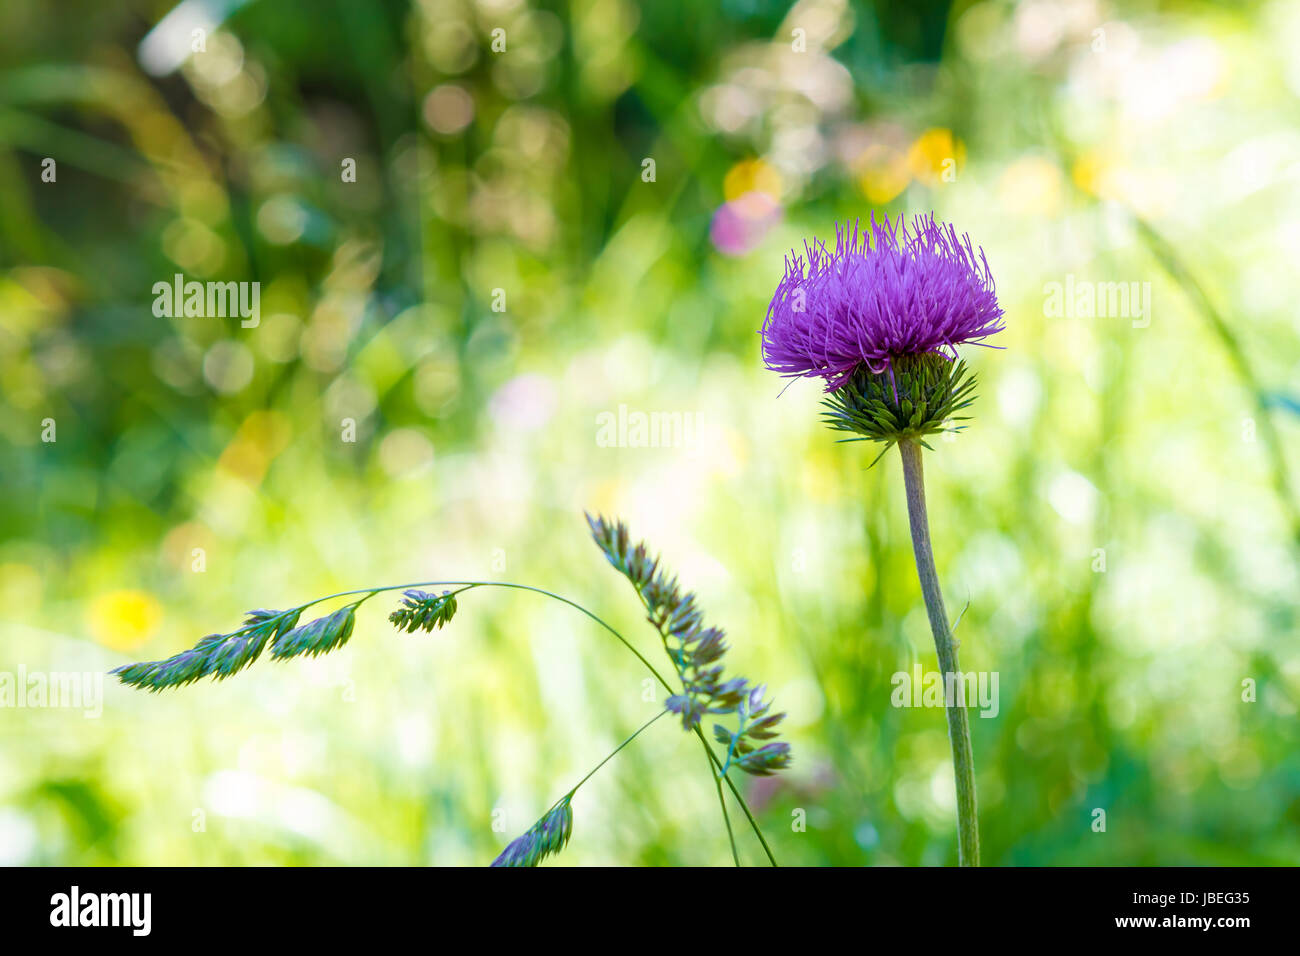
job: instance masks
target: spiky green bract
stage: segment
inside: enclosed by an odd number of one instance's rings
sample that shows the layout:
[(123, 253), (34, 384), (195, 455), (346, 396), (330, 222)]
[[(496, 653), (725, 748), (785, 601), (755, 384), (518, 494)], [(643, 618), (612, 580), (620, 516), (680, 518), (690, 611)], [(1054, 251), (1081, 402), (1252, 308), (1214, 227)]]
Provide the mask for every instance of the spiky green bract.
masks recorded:
[[(632, 544), (625, 524), (587, 515), (593, 538), (613, 566), (630, 581), (646, 606), (647, 618), (659, 633), (684, 689), (666, 701), (667, 709), (680, 716), (684, 730), (694, 730), (706, 714), (742, 713), (736, 734), (745, 736), (747, 716), (761, 703), (764, 687), (753, 688), (743, 676), (724, 680), (721, 660), (728, 648), (723, 630), (704, 626), (694, 593), (683, 593), (675, 578), (661, 568), (658, 557), (651, 558), (644, 543)], [(788, 744), (771, 745), (785, 753), (783, 761), (770, 754), (764, 759), (730, 761), (730, 765), (759, 775), (788, 766), (790, 759)], [(761, 705), (758, 732), (772, 737), (771, 729), (784, 718), (785, 714), (766, 715), (771, 703)]]
[(739, 728), (735, 731), (716, 723), (713, 728), (715, 740), (728, 747), (727, 758), (723, 772), (731, 765), (757, 776), (766, 776), (789, 766), (791, 758), (789, 744), (782, 742), (759, 744), (755, 742), (771, 740), (777, 736), (774, 727), (784, 718), (785, 714), (769, 714), (772, 702), (763, 700), (766, 684), (751, 689), (737, 707)]
[(398, 630), (413, 633), (417, 630), (431, 632), (435, 627), (440, 628), (449, 623), (457, 610), (457, 603), (454, 593), (445, 590), (440, 596), (417, 589), (409, 589), (404, 592), (401, 606), (389, 616), (389, 620), (394, 623)]
[(569, 841), (573, 824), (573, 815), (570, 803), (572, 796), (571, 792), (523, 834), (511, 842), (492, 863), (491, 867), (535, 867), (547, 856), (562, 851)]
[(928, 448), (924, 437), (946, 431), (958, 432), (965, 427), (953, 424), (968, 418), (957, 414), (970, 406), (974, 398), (975, 381), (964, 362), (951, 360), (937, 353), (896, 356), (884, 372), (874, 373), (864, 365), (859, 367), (848, 380), (825, 398), (824, 422), (832, 429), (854, 433), (860, 437), (843, 441), (867, 440), (885, 443), (885, 451), (900, 440), (913, 439)]
[(233, 675), (256, 660), (268, 642), (294, 627), (300, 613), (299, 607), (282, 612), (262, 609), (247, 612), (245, 623), (233, 633), (207, 635), (192, 648), (161, 661), (135, 663), (114, 668), (109, 672), (118, 676), (121, 682), (155, 692), (170, 687), (183, 686), (210, 675), (219, 680)]
[(345, 644), (351, 635), (355, 624), (356, 604), (343, 607), (326, 617), (320, 618), (277, 636), (272, 643), (271, 652), (273, 659), (280, 660), (304, 654), (314, 656), (331, 651)]

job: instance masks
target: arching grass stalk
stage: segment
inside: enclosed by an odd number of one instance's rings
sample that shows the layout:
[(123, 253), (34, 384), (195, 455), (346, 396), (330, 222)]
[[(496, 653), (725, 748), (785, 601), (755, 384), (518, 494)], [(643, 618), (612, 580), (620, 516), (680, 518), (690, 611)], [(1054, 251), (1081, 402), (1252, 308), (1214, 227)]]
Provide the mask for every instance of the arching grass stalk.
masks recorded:
[[(583, 606), (565, 597), (537, 587), (509, 582), (464, 582), (438, 581), (347, 591), (320, 598), (301, 606), (299, 610), (328, 600), (360, 594), (365, 595), (354, 607), (382, 591), (414, 588), (460, 586), (450, 595), (454, 609), (454, 596), (477, 587), (500, 587), (528, 591), (553, 599), (579, 611), (606, 630), (632, 653), (671, 696), (675, 690), (652, 664), (615, 628)], [(759, 825), (740, 791), (725, 772), (726, 768), (717, 758), (700, 728), (696, 725), (694, 732), (701, 745), (716, 779), (719, 801), (735, 865), (741, 866), (729, 814), (720, 786), (724, 781), (741, 808), (754, 834), (758, 839), (771, 866), (775, 867), (779, 865)]]
[[(342, 646), (353, 633), (357, 608), (380, 593), (403, 590), (402, 604), (389, 617), (399, 630), (431, 632), (448, 624), (458, 609), (457, 596), (479, 588), (498, 587), (533, 592), (572, 607), (605, 629), (632, 653), (669, 694), (665, 710), (681, 715), (684, 728), (693, 732), (704, 749), (714, 781), (734, 863), (741, 863), (721, 783), (726, 782), (773, 866), (777, 863), (756, 819), (727, 771), (734, 766), (754, 775), (766, 775), (789, 765), (789, 747), (783, 743), (755, 743), (776, 736), (772, 729), (784, 715), (768, 715), (762, 687), (751, 687), (742, 677), (722, 682), (720, 659), (726, 647), (720, 630), (703, 628), (691, 594), (681, 595), (675, 581), (655, 572), (659, 561), (647, 562), (644, 544), (626, 552), (650, 575), (637, 587), (644, 603), (649, 595), (658, 611), (650, 616), (682, 681), (680, 692), (615, 628), (583, 606), (563, 596), (530, 585), (492, 581), (436, 581), (355, 589), (321, 597), (284, 611), (258, 610), (249, 612), (243, 625), (229, 634), (209, 634), (194, 647), (165, 660), (125, 665), (111, 671), (124, 683), (153, 691), (189, 684), (204, 677), (227, 678), (253, 663), (269, 645), (273, 660), (324, 653)], [(571, 796), (593, 773), (640, 735), (639, 729), (560, 800), (497, 860), (500, 865), (534, 865), (566, 845), (572, 829)], [(719, 761), (698, 725), (702, 714), (738, 714), (738, 730), (714, 725), (714, 736), (729, 747), (726, 764)], [(611, 541), (620, 541), (627, 550), (627, 528), (588, 517), (596, 542), (618, 568), (609, 548)], [(302, 625), (297, 624), (304, 611), (323, 602), (351, 597), (356, 598), (329, 614)], [(454, 588), (438, 594), (420, 590), (433, 587)]]

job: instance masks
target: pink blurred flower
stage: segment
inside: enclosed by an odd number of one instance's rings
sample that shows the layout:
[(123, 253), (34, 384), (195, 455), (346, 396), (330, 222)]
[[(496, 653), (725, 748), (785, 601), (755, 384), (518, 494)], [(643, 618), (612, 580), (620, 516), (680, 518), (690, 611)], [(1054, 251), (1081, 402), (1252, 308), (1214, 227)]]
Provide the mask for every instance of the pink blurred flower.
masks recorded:
[(751, 191), (721, 205), (714, 214), (710, 227), (710, 237), (715, 247), (721, 252), (730, 256), (743, 256), (759, 245), (773, 225), (780, 221), (783, 209), (776, 200), (764, 192)]

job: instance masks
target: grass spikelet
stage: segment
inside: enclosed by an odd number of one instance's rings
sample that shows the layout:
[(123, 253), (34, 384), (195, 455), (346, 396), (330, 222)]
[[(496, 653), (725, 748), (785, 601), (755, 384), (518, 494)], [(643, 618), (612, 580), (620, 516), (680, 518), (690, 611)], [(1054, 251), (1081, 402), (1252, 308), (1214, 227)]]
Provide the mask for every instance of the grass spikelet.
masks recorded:
[(512, 841), (492, 863), (491, 867), (535, 867), (548, 856), (560, 852), (567, 844), (572, 833), (573, 819), (570, 793), (561, 800), (526, 832)]
[(765, 685), (752, 687), (744, 677), (724, 679), (722, 659), (728, 648), (723, 630), (705, 626), (694, 593), (683, 592), (675, 577), (671, 576), (641, 542), (633, 545), (624, 522), (613, 523), (600, 516), (586, 515), (594, 540), (612, 566), (627, 578), (643, 601), (649, 622), (657, 629), (684, 689), (667, 700), (666, 708), (680, 717), (684, 730), (694, 730), (706, 714), (737, 714), (738, 726), (734, 731), (715, 724), (715, 737), (730, 748), (721, 773), (733, 765), (751, 774), (766, 775), (789, 766), (791, 756), (788, 744), (777, 743), (758, 746), (752, 742), (777, 736), (772, 729), (784, 719), (784, 713), (769, 714), (771, 702), (762, 702)]
[(777, 737), (775, 727), (786, 715), (769, 713), (772, 701), (763, 701), (765, 684), (751, 689), (737, 709), (739, 727), (735, 731), (716, 723), (713, 728), (715, 740), (728, 747), (727, 763), (755, 776), (767, 776), (790, 765), (791, 757), (789, 745), (783, 742), (759, 743)]
[(268, 642), (277, 639), (296, 625), (301, 609), (295, 608), (283, 612), (261, 609), (248, 612), (244, 624), (231, 634), (208, 634), (192, 648), (161, 661), (133, 663), (112, 669), (122, 683), (156, 692), (166, 688), (187, 685), (207, 676), (220, 680), (233, 675), (257, 660)]
[(278, 636), (272, 644), (271, 652), (273, 659), (280, 660), (306, 654), (314, 657), (342, 646), (351, 636), (355, 623), (356, 605), (349, 605), (324, 618), (319, 618), (306, 625), (300, 626)]
[(389, 620), (401, 631), (412, 633), (419, 629), (429, 632), (442, 627), (451, 621), (457, 610), (455, 594), (450, 591), (444, 591), (440, 596), (417, 589), (409, 589), (404, 592), (402, 602), (398, 609), (389, 615)]

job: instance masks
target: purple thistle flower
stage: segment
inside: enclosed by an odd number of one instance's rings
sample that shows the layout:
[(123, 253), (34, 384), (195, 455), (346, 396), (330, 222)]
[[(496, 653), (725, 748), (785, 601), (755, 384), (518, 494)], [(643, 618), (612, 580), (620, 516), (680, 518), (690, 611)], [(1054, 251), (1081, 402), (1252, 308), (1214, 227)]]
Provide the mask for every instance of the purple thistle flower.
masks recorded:
[(766, 367), (787, 376), (819, 376), (826, 379), (829, 392), (847, 382), (860, 366), (878, 375), (891, 368), (895, 357), (954, 351), (958, 344), (975, 343), (1003, 329), (994, 283), (982, 249), (976, 251), (967, 235), (959, 238), (953, 226), (937, 222), (933, 215), (915, 217), (910, 228), (900, 218), (877, 223), (873, 213), (870, 232), (836, 224), (837, 246), (832, 254), (819, 239), (805, 245), (806, 257), (787, 256), (785, 273), (774, 294), (761, 333)]

